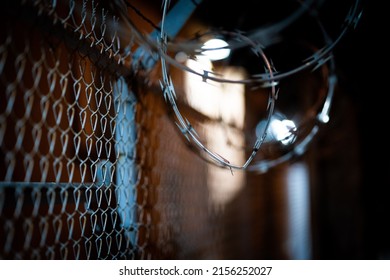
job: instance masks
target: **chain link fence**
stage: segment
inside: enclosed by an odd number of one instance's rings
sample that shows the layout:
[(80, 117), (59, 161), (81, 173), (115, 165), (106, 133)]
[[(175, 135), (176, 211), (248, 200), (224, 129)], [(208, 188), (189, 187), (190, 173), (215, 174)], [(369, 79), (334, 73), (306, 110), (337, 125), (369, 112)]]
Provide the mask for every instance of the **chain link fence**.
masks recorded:
[(62, 6), (54, 6), (44, 2), (28, 2), (9, 4), (3, 14), (3, 28), (1, 32), (1, 78), (0, 141), (1, 145), (0, 198), (0, 222), (1, 226), (0, 253), (1, 258), (54, 259), (135, 258), (140, 256), (137, 240), (139, 229), (136, 223), (136, 198), (137, 170), (135, 166), (136, 145), (135, 106), (135, 97), (127, 94), (131, 84), (124, 79), (131, 73), (126, 67), (126, 52), (121, 49), (117, 35), (107, 30), (116, 20), (92, 2), (76, 2), (70, 1)]
[[(177, 212), (182, 201), (174, 189), (186, 183), (176, 174), (169, 174), (171, 168), (180, 164), (171, 160), (172, 155), (160, 150), (160, 136), (172, 137), (174, 131), (156, 132), (152, 130), (157, 124), (167, 126), (168, 120), (161, 111), (162, 104), (149, 97), (137, 98), (131, 56), (134, 43), (128, 31), (126, 41), (118, 33), (120, 21), (110, 3), (89, 1), (65, 1), (60, 3), (45, 1), (32, 1), (14, 2), (3, 3), (0, 49), (0, 221), (0, 259), (137, 259), (174, 257), (178, 250), (175, 238), (185, 221), (177, 220), (187, 215)], [(204, 183), (200, 177), (195, 185)], [(166, 184), (164, 191), (159, 190)]]

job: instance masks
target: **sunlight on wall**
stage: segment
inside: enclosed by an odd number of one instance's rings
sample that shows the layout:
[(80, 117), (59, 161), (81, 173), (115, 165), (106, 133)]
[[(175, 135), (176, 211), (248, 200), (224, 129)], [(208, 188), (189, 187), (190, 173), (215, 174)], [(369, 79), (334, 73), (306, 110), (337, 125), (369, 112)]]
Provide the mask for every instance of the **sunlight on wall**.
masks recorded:
[[(225, 123), (229, 123), (234, 125), (241, 129), (243, 127), (245, 110), (244, 89), (244, 85), (240, 84), (226, 83), (223, 84), (208, 80), (204, 82), (201, 77), (185, 72), (185, 89), (188, 102), (193, 108), (210, 117), (216, 119), (221, 118)], [(187, 66), (199, 72), (208, 71), (212, 71), (212, 64), (210, 60), (205, 57), (200, 56), (197, 60), (187, 60)], [(244, 70), (237, 67), (226, 67), (221, 73), (225, 78), (235, 80), (244, 79)]]
[[(231, 201), (235, 196), (245, 185), (245, 173), (242, 171), (234, 171), (233, 174), (227, 169), (222, 168), (213, 165), (209, 165), (208, 170), (208, 178), (207, 178), (210, 194), (210, 199), (213, 204), (219, 207), (222, 207)], [(220, 154), (232, 161), (237, 162), (244, 162), (245, 158), (244, 152), (241, 150), (231, 146), (226, 141), (227, 138), (226, 131), (218, 125), (207, 125), (208, 129), (207, 140), (210, 147), (215, 150), (221, 151)], [(244, 146), (244, 140), (241, 134), (232, 134), (228, 136), (234, 144)]]
[[(190, 106), (207, 116), (213, 119), (220, 119), (223, 123), (232, 125), (240, 130), (243, 128), (245, 112), (244, 85), (227, 83), (223, 84), (210, 81), (205, 82), (198, 76), (186, 72), (185, 77), (185, 88), (187, 100)], [(244, 136), (236, 130), (232, 128), (222, 126), (218, 123), (204, 123), (206, 130), (206, 141), (209, 148), (232, 162), (241, 163), (245, 162), (245, 155), (243, 150), (236, 147), (244, 147)], [(230, 170), (211, 165), (209, 165), (208, 172), (208, 183), (211, 202), (218, 207), (222, 207), (232, 200), (244, 185), (245, 181), (245, 172), (235, 171), (233, 176)], [(212, 62), (205, 57), (200, 57), (196, 60), (188, 60), (186, 65), (197, 71), (212, 71)], [(233, 67), (226, 67), (219, 73), (228, 79), (239, 80), (245, 77), (244, 72), (241, 68)], [(233, 145), (229, 144), (228, 138)]]

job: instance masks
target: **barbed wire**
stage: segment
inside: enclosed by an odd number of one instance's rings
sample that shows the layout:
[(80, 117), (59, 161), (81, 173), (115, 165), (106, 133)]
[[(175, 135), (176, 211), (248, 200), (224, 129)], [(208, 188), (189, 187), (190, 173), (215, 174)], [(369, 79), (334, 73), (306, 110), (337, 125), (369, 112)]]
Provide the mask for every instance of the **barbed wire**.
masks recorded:
[(299, 18), (306, 13), (317, 20), (320, 13), (317, 8), (321, 7), (322, 0), (307, 0), (301, 3), (299, 8), (286, 18), (276, 23), (270, 25), (264, 28), (261, 27), (249, 32), (245, 31), (235, 30), (234, 33), (246, 36), (247, 40), (240, 41), (235, 38), (228, 42), (229, 46), (208, 48), (204, 46), (202, 41), (198, 42), (200, 38), (204, 37), (212, 33), (216, 33), (219, 31), (207, 31), (202, 34), (197, 33), (194, 38), (187, 40), (183, 40), (183, 38), (173, 38), (167, 35), (166, 51), (161, 51), (159, 43), (154, 38), (144, 34), (128, 19), (128, 21), (144, 45), (152, 54), (157, 60), (157, 56), (164, 56), (165, 61), (181, 70), (189, 72), (199, 76), (203, 79), (224, 83), (231, 83), (254, 84), (274, 82), (308, 69), (317, 69), (327, 61), (331, 55), (331, 52), (347, 33), (351, 29), (355, 29), (362, 15), (361, 0), (355, 0), (345, 17), (338, 35), (334, 39), (330, 38), (326, 41), (322, 47), (318, 47), (316, 52), (306, 58), (302, 59), (302, 63), (294, 68), (280, 72), (273, 72), (272, 77), (267, 73), (261, 73), (253, 74), (248, 79), (234, 80), (223, 78), (218, 75), (211, 77), (206, 77), (207, 73), (197, 71), (178, 61), (167, 54), (170, 52), (176, 53), (181, 52), (185, 54), (190, 58), (208, 51), (225, 49), (228, 48), (232, 51), (255, 44), (257, 48), (261, 48), (263, 51), (279, 41), (280, 33), (295, 22)]
[[(273, 160), (262, 159), (247, 170), (263, 172), (274, 166), (291, 159), (295, 156), (302, 155), (319, 129), (319, 125), (329, 122), (329, 112), (333, 97), (336, 82), (335, 65), (332, 51), (345, 35), (350, 28), (355, 28), (361, 16), (360, 1), (356, 0), (345, 17), (343, 26), (338, 36), (332, 41), (318, 17), (318, 11), (314, 9), (314, 1), (305, 1), (298, 10), (284, 20), (264, 29), (257, 30), (247, 35), (240, 31), (231, 32), (227, 31), (208, 31), (201, 34), (196, 34), (188, 43), (172, 39), (168, 41), (168, 37), (164, 32), (164, 18), (167, 11), (168, 1), (164, 1), (164, 8), (162, 14), (160, 46), (158, 48), (161, 59), (162, 77), (160, 84), (165, 100), (171, 107), (176, 117), (176, 123), (186, 140), (208, 155), (210, 159), (219, 165), (233, 169), (246, 169), (256, 155), (267, 136), (269, 126), (274, 110), (278, 92), (275, 87), (281, 79), (287, 78), (300, 72), (310, 69), (314, 71), (321, 68), (327, 64), (329, 65), (328, 92), (317, 115), (311, 111), (308, 117), (304, 118), (296, 128), (290, 132), (298, 135), (298, 131), (312, 122), (312, 128), (303, 139), (294, 142), (293, 149), (289, 152)], [(200, 76), (204, 82), (212, 81), (223, 83), (229, 83), (248, 84), (252, 86), (271, 87), (267, 109), (267, 116), (262, 134), (257, 138), (250, 155), (244, 164), (232, 164), (230, 160), (208, 149), (201, 141), (193, 126), (181, 113), (177, 105), (174, 84), (168, 74), (167, 63), (187, 72)], [(266, 33), (268, 38), (279, 36), (279, 32), (286, 28), (304, 12), (308, 13), (318, 25), (323, 38), (324, 45), (308, 57), (302, 60), (302, 64), (292, 69), (278, 72), (273, 64), (264, 54), (265, 46), (259, 43), (258, 39), (264, 37)], [(166, 53), (174, 49), (174, 53), (185, 52), (189, 58), (199, 56), (208, 51), (227, 49), (233, 51), (249, 45), (256, 55), (263, 58), (266, 69), (265, 73), (253, 74), (247, 79), (235, 80), (224, 78), (222, 74), (205, 70), (199, 72), (178, 61)], [(219, 34), (224, 38), (228, 38), (228, 46), (213, 48), (204, 47), (201, 38)]]
[[(167, 71), (165, 57), (161, 56), (162, 79), (160, 83), (165, 99), (172, 107), (177, 120), (176, 124), (187, 140), (193, 143), (202, 151), (209, 155), (214, 161), (222, 166), (234, 169), (245, 169), (251, 162), (260, 148), (266, 137), (268, 128), (274, 109), (277, 96), (277, 90), (275, 85), (271, 85), (267, 106), (267, 118), (264, 132), (256, 140), (253, 146), (251, 154), (243, 164), (236, 163), (232, 163), (227, 159), (217, 153), (212, 151), (203, 144), (194, 128), (188, 120), (181, 113), (176, 103), (176, 95), (174, 86), (172, 80)], [(274, 70), (271, 64), (262, 50), (259, 46), (253, 43), (252, 48), (254, 54), (262, 59), (265, 66), (271, 76)], [(164, 32), (164, 17), (163, 15), (162, 26), (162, 35), (161, 39), (162, 45), (167, 44), (167, 38)], [(249, 39), (239, 33), (227, 32), (231, 35), (234, 34), (240, 40), (247, 40)], [(208, 77), (214, 74), (206, 71), (203, 77), (203, 82), (207, 82)], [(165, 53), (164, 47), (163, 45), (161, 48)], [(165, 1), (165, 6), (168, 4)]]

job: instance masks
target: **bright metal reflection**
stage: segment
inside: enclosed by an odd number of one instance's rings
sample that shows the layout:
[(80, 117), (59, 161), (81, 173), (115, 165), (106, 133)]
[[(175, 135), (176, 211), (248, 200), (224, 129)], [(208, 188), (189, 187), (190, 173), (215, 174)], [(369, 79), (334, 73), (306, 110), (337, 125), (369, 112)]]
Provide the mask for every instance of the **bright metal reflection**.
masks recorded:
[[(269, 124), (266, 140), (267, 142), (276, 140), (284, 145), (289, 145), (295, 142), (296, 138), (295, 136), (297, 129), (297, 127), (294, 121), (288, 119), (280, 113), (276, 113), (271, 117), (270, 126)], [(265, 125), (265, 120), (258, 123), (256, 130), (256, 135), (260, 135), (264, 133)]]
[(281, 142), (283, 145), (287, 145), (292, 143), (294, 140), (294, 131), (296, 131), (296, 126), (294, 122), (290, 120), (286, 119), (280, 120), (275, 118), (271, 120), (270, 127), (270, 131), (276, 140)]
[(228, 44), (228, 43), (221, 39), (217, 39), (215, 38), (207, 41), (206, 41), (202, 47), (202, 49), (207, 49), (209, 50), (202, 51), (202, 54), (212, 61), (221, 60), (227, 58), (230, 54), (230, 49), (226, 47), (230, 46)]

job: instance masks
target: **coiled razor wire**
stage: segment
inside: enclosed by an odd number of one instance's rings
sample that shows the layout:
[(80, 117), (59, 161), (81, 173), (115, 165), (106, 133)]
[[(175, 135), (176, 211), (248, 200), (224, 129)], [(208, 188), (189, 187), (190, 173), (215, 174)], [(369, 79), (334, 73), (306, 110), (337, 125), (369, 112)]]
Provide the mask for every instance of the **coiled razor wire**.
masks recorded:
[[(289, 151), (282, 155), (274, 159), (262, 159), (253, 163), (247, 170), (262, 173), (267, 172), (269, 169), (300, 156), (304, 154), (307, 150), (314, 137), (319, 133), (320, 125), (328, 123), (330, 118), (329, 116), (337, 80), (335, 60), (329, 48), (329, 52), (328, 57), (317, 62), (317, 65), (311, 70), (314, 71), (327, 65), (327, 93), (320, 108), (312, 108), (309, 114), (289, 133), (296, 134), (303, 130), (305, 126), (312, 124), (312, 127), (303, 139), (295, 141)], [(313, 10), (310, 14), (313, 16), (321, 31), (323, 39), (326, 45), (335, 47), (335, 43), (331, 40), (320, 20), (315, 17), (315, 13)], [(302, 70), (305, 65), (303, 65), (295, 69), (288, 71), (281, 75), (278, 75), (280, 79), (291, 75)], [(318, 111), (317, 115), (311, 112), (313, 112)]]
[[(164, 60), (170, 64), (180, 69), (199, 76), (203, 79), (224, 83), (261, 84), (275, 82), (307, 69), (316, 69), (320, 67), (330, 59), (332, 50), (338, 45), (342, 38), (347, 34), (348, 30), (356, 28), (362, 14), (360, 0), (356, 0), (345, 17), (342, 27), (335, 39), (328, 38), (323, 46), (307, 58), (302, 59), (302, 64), (292, 69), (281, 72), (276, 71), (254, 74), (249, 79), (235, 80), (222, 78), (218, 75), (208, 76), (208, 72), (199, 72), (179, 62), (174, 58), (167, 54), (168, 51), (183, 52), (189, 52), (193, 55), (200, 55), (207, 51), (212, 51), (224, 48), (207, 48), (198, 43), (191, 42), (181, 42), (169, 37), (167, 34), (163, 35), (165, 17), (170, 1), (163, 0), (163, 12), (161, 26), (159, 32), (161, 41), (166, 41), (163, 45), (160, 41), (155, 42), (150, 36), (144, 34), (128, 19), (129, 26), (131, 26), (139, 41), (152, 52), (164, 57)], [(315, 1), (321, 3), (324, 1), (316, 0), (308, 0), (300, 4), (300, 8), (284, 20), (276, 23), (266, 28), (259, 28), (251, 32), (244, 36), (242, 31), (235, 31), (239, 39), (235, 38), (233, 42), (229, 42), (229, 48), (231, 51), (239, 49), (246, 46), (252, 46), (256, 49), (264, 54), (264, 49), (275, 43), (279, 37), (279, 33), (286, 28), (305, 12), (309, 12), (312, 17), (318, 18), (318, 11), (312, 8)], [(204, 35), (197, 34), (196, 36), (199, 37)], [(245, 40), (238, 40), (243, 38), (245, 36)]]
[[(211, 157), (212, 160), (221, 165), (233, 169), (245, 169), (251, 162), (267, 136), (267, 131), (274, 109), (277, 96), (277, 91), (275, 85), (272, 83), (267, 105), (267, 118), (264, 133), (257, 138), (250, 155), (247, 159), (244, 164), (240, 165), (241, 164), (232, 163), (227, 159), (217, 153), (212, 151), (203, 144), (194, 128), (188, 120), (180, 112), (175, 100), (176, 96), (174, 86), (166, 68), (166, 64), (165, 57), (161, 55), (162, 79), (160, 82), (161, 88), (163, 91), (165, 100), (170, 104), (178, 121), (176, 124), (188, 141), (192, 142), (201, 150)], [(257, 45), (248, 40), (247, 44), (252, 44), (252, 48), (255, 54), (263, 59), (264, 65), (272, 77), (273, 70), (271, 64), (262, 50)], [(162, 44), (161, 50), (166, 53), (166, 48), (163, 46), (167, 44), (167, 37), (164, 33), (164, 18), (163, 16), (161, 38)], [(239, 33), (236, 33), (237, 39), (245, 41), (249, 39)], [(202, 80), (206, 81), (210, 73), (206, 73)], [(233, 35), (230, 31), (228, 35)], [(166, 2), (164, 7), (166, 9)]]
[[(265, 66), (265, 73), (253, 74), (249, 79), (235, 80), (227, 79), (218, 74), (207, 71), (199, 72), (177, 61), (166, 53), (170, 48), (176, 51), (185, 51), (191, 50), (192, 54), (199, 55), (206, 51), (212, 51), (220, 48), (206, 48), (194, 43), (177, 43), (173, 40), (168, 41), (168, 37), (164, 30), (165, 18), (169, 2), (164, 0), (161, 25), (161, 35), (157, 47), (161, 60), (162, 78), (160, 85), (165, 99), (172, 109), (176, 118), (176, 124), (186, 139), (207, 155), (214, 162), (221, 166), (233, 169), (247, 169), (259, 150), (266, 138), (268, 129), (274, 110), (278, 94), (276, 86), (280, 80), (308, 69), (316, 70), (328, 63), (330, 71), (328, 82), (328, 93), (322, 108), (314, 121), (321, 123), (328, 123), (330, 106), (333, 98), (334, 88), (337, 80), (334, 70), (334, 61), (332, 57), (332, 51), (344, 36), (350, 28), (355, 28), (361, 16), (360, 1), (356, 0), (345, 18), (343, 26), (338, 36), (333, 40), (329, 37), (318, 18), (317, 12), (313, 7), (314, 1), (305, 1), (300, 8), (283, 21), (275, 24), (268, 28), (256, 30), (248, 35), (238, 31), (234, 32), (219, 31), (221, 35), (235, 38), (233, 42), (229, 40), (229, 49), (235, 50), (244, 46), (250, 46), (255, 54), (262, 59)], [(167, 69), (167, 63), (171, 64), (180, 69), (202, 77), (204, 82), (211, 81), (226, 83), (237, 83), (271, 87), (268, 102), (266, 123), (262, 134), (257, 137), (249, 157), (243, 164), (231, 163), (230, 160), (209, 149), (203, 144), (191, 123), (181, 113), (176, 102), (176, 95), (174, 85)], [(272, 43), (272, 38), (277, 37), (279, 33), (300, 16), (307, 11), (310, 16), (316, 19), (321, 29), (325, 44), (310, 56), (303, 60), (302, 64), (290, 70), (278, 72), (264, 53), (265, 45), (258, 43), (259, 39), (266, 38)], [(319, 125), (315, 124), (305, 138), (295, 144), (293, 150), (274, 160), (260, 160), (247, 170), (263, 172), (304, 152), (313, 138), (318, 133)], [(301, 127), (312, 120), (308, 119), (303, 121)], [(197, 33), (197, 38), (204, 36)], [(300, 127), (294, 129), (295, 133)]]
[[(329, 113), (333, 99), (335, 88), (337, 81), (337, 77), (335, 73), (335, 67), (334, 58), (331, 58), (329, 62), (329, 71), (327, 80), (328, 82), (327, 88), (328, 86), (327, 94), (319, 111), (318, 114), (310, 114), (299, 123), (290, 133), (292, 133), (285, 138), (288, 138), (295, 134), (296, 139), (300, 131), (304, 130), (305, 126), (312, 124), (312, 127), (303, 139), (295, 141), (290, 148), (290, 150), (284, 154), (274, 159), (263, 159), (256, 161), (254, 161), (252, 165), (248, 167), (247, 171), (253, 171), (259, 173), (265, 173), (270, 169), (304, 154), (307, 150), (314, 137), (318, 134), (321, 125), (329, 122)], [(283, 141), (284, 139), (279, 140)]]

